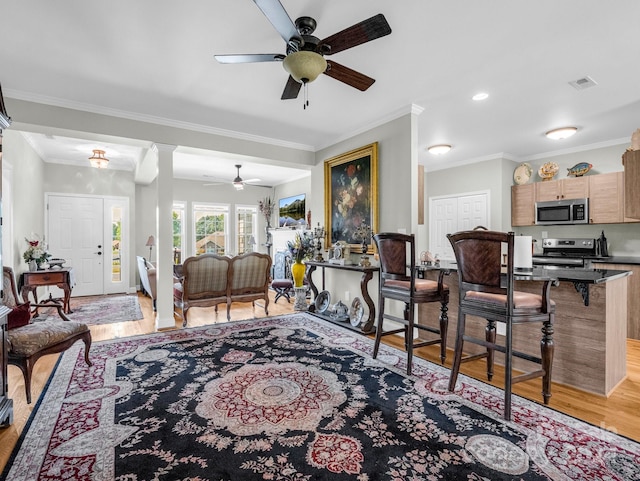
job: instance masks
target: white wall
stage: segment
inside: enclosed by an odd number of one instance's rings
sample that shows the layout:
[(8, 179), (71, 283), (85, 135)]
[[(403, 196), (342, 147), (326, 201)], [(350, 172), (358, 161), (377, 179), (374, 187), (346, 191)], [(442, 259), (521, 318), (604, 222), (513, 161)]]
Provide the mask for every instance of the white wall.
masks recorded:
[(3, 157), (2, 162), (11, 166), (13, 178), (13, 198), (11, 203), (13, 224), (13, 259), (3, 258), (3, 265), (12, 267), (17, 274), (28, 269), (22, 257), (26, 244), (24, 238), (32, 233), (44, 234), (44, 188), (45, 170), (43, 161), (18, 131), (8, 129), (3, 131)]
[[(490, 192), (490, 221), (487, 227), (493, 230), (508, 230), (510, 226), (510, 187), (512, 183), (513, 162), (500, 158), (473, 164), (425, 173), (425, 198), (456, 195), (487, 190)], [(429, 217), (428, 209), (424, 218), (428, 226)]]

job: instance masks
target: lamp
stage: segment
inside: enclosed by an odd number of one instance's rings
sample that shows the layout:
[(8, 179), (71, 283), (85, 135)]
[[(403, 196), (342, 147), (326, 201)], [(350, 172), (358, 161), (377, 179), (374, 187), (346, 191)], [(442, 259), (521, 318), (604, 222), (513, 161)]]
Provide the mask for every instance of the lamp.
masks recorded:
[(239, 191), (244, 189), (244, 184), (240, 178), (238, 176), (235, 180), (234, 178), (233, 184), (234, 188)]
[(151, 261), (151, 259), (152, 249), (155, 244), (155, 239), (153, 235), (150, 235), (145, 245), (148, 247), (149, 247), (150, 252), (149, 255), (149, 261)]
[(327, 69), (327, 61), (318, 53), (310, 51), (297, 51), (287, 55), (283, 62), (283, 67), (297, 82), (305, 84), (313, 81), (322, 73)]
[(110, 160), (104, 157), (106, 151), (98, 149), (93, 149), (93, 155), (89, 159), (92, 167), (99, 168), (106, 168)]
[(555, 140), (561, 140), (569, 137), (573, 135), (577, 132), (577, 128), (570, 126), (568, 127), (564, 127), (551, 130), (544, 134), (549, 138)]
[(427, 148), (427, 149), (431, 154), (438, 155), (444, 154), (451, 150), (451, 145), (445, 144), (436, 144), (438, 145), (433, 145)]

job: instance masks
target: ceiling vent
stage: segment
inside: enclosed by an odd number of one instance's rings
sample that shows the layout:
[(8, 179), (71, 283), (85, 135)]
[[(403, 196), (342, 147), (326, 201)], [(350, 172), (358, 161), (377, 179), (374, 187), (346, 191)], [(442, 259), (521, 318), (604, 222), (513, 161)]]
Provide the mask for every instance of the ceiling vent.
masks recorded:
[(593, 79), (588, 76), (584, 77), (568, 83), (577, 90), (583, 90), (592, 87), (596, 86), (597, 84)]

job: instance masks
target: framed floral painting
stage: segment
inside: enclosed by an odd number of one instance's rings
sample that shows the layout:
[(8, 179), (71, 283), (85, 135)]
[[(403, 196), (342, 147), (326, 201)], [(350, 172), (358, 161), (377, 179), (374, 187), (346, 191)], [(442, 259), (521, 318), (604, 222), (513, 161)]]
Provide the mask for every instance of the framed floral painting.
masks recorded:
[[(358, 233), (363, 231), (362, 226), (369, 227), (368, 232), (377, 233), (378, 227), (378, 146), (377, 142), (328, 159), (324, 164), (325, 202), (325, 223), (328, 247), (340, 241), (350, 244), (353, 252), (359, 252), (363, 243), (363, 239), (358, 237)], [(369, 234), (364, 242), (368, 247), (368, 252), (373, 252), (373, 240)]]

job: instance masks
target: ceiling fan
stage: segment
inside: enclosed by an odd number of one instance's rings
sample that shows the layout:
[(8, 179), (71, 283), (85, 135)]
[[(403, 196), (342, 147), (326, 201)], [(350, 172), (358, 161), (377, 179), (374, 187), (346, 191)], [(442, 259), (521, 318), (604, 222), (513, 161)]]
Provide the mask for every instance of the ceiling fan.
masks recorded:
[[(286, 44), (286, 54), (255, 54), (215, 55), (216, 60), (221, 63), (242, 63), (282, 61), (284, 69), (290, 74), (281, 97), (282, 100), (297, 98), (301, 86), (313, 81), (322, 73), (362, 91), (367, 90), (376, 80), (331, 60), (326, 60), (324, 56), (331, 55), (392, 33), (391, 29), (383, 14), (378, 14), (321, 40), (311, 34), (316, 30), (317, 21), (310, 17), (300, 17), (293, 23), (279, 0), (253, 0), (284, 40)], [(309, 103), (305, 99), (305, 106)]]
[[(240, 176), (239, 172), (242, 165), (240, 164), (236, 164), (237, 174), (235, 178), (230, 182), (236, 190), (243, 190), (245, 184), (250, 184), (259, 187), (272, 188), (272, 186), (254, 184), (254, 182), (259, 182), (262, 180), (258, 178), (243, 180)], [(228, 183), (228, 181), (221, 180), (216, 182), (203, 184), (205, 186), (219, 185)], [(206, 174), (205, 177), (209, 177)]]

